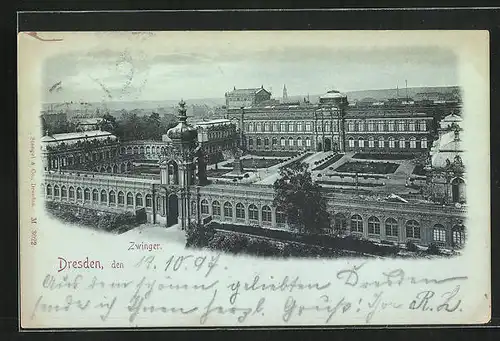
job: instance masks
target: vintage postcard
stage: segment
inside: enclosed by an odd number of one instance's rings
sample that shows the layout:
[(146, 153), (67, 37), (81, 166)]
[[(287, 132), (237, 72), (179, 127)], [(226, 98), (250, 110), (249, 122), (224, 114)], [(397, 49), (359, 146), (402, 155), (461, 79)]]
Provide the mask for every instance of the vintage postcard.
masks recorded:
[(19, 167), (20, 319), (22, 328), (89, 328), (295, 326), (450, 324), (481, 324), (490, 321), (489, 35), (487, 31), (181, 31), (173, 32), (22, 32), (18, 34), (19, 69)]

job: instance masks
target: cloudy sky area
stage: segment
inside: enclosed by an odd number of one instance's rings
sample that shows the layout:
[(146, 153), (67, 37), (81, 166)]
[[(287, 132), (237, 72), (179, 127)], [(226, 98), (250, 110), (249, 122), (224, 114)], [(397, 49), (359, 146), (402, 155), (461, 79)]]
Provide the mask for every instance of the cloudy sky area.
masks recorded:
[[(237, 88), (264, 87), (272, 90), (274, 97), (281, 97), (283, 85), (287, 87), (289, 96), (323, 93), (332, 88), (347, 91), (404, 87), (407, 78), (409, 87), (458, 85), (456, 56), (450, 51), (433, 48), (348, 49), (336, 50), (319, 47), (305, 49), (297, 47), (283, 49), (277, 48), (252, 53), (232, 51), (185, 53), (181, 51), (169, 54), (151, 55), (126, 50), (118, 52), (104, 49), (83, 54), (64, 54), (48, 60), (43, 72), (44, 102), (84, 101), (88, 102), (148, 100), (169, 100), (209, 98), (223, 98), (225, 92)], [(61, 81), (61, 90), (49, 92), (50, 87)]]

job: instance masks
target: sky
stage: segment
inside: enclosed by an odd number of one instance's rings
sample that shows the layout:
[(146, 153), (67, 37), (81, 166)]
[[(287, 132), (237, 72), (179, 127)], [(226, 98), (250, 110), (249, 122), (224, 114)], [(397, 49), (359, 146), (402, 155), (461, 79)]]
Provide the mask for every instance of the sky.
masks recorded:
[[(321, 94), (332, 89), (348, 91), (393, 88), (397, 86), (404, 88), (406, 79), (409, 87), (428, 86), (452, 86), (458, 84), (456, 55), (451, 51), (434, 47), (406, 47), (375, 49), (345, 48), (335, 50), (327, 47), (281, 47), (277, 44), (272, 48), (253, 52), (223, 51), (200, 51), (185, 53), (178, 51), (166, 54), (149, 54), (127, 50), (115, 51), (106, 48), (77, 54), (73, 53), (61, 54), (48, 60), (43, 69), (44, 102), (85, 101), (83, 102), (169, 100), (211, 98), (223, 98), (225, 92), (238, 88), (253, 88), (263, 86), (272, 92), (274, 97), (280, 98), (285, 84), (289, 95)], [(48, 91), (57, 82), (61, 82), (58, 90)]]

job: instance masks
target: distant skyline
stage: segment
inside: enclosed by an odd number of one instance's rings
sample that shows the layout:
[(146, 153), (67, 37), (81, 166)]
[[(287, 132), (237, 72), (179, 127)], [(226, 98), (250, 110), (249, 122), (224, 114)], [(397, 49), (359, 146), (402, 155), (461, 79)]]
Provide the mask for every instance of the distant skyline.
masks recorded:
[(298, 47), (276, 48), (241, 54), (233, 51), (222, 51), (218, 54), (201, 52), (146, 55), (125, 50), (119, 53), (108, 49), (103, 49), (82, 54), (65, 54), (49, 59), (43, 70), (43, 102), (56, 102), (147, 101), (214, 98), (224, 98), (225, 92), (238, 88), (251, 88), (263, 86), (272, 92), (274, 98), (280, 98), (285, 84), (289, 96), (320, 94), (334, 88), (343, 92), (360, 90), (404, 88), (406, 79), (409, 87), (432, 86), (458, 86), (457, 63), (454, 52), (434, 47), (417, 47), (373, 49), (334, 49), (324, 47), (304, 48)]

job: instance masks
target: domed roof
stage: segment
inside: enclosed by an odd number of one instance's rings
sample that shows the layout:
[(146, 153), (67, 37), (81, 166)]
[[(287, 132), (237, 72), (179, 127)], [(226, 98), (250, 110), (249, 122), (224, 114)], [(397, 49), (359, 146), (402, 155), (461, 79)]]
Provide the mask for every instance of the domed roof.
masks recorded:
[(330, 90), (325, 94), (320, 96), (321, 99), (328, 99), (343, 98), (348, 97), (344, 94), (339, 92), (340, 91), (334, 90)]
[(173, 141), (190, 142), (197, 139), (197, 130), (186, 122), (187, 120), (185, 104), (186, 104), (182, 99), (179, 105), (180, 105), (179, 111), (179, 115), (178, 117), (180, 122), (176, 126), (172, 128), (167, 131), (167, 137)]

